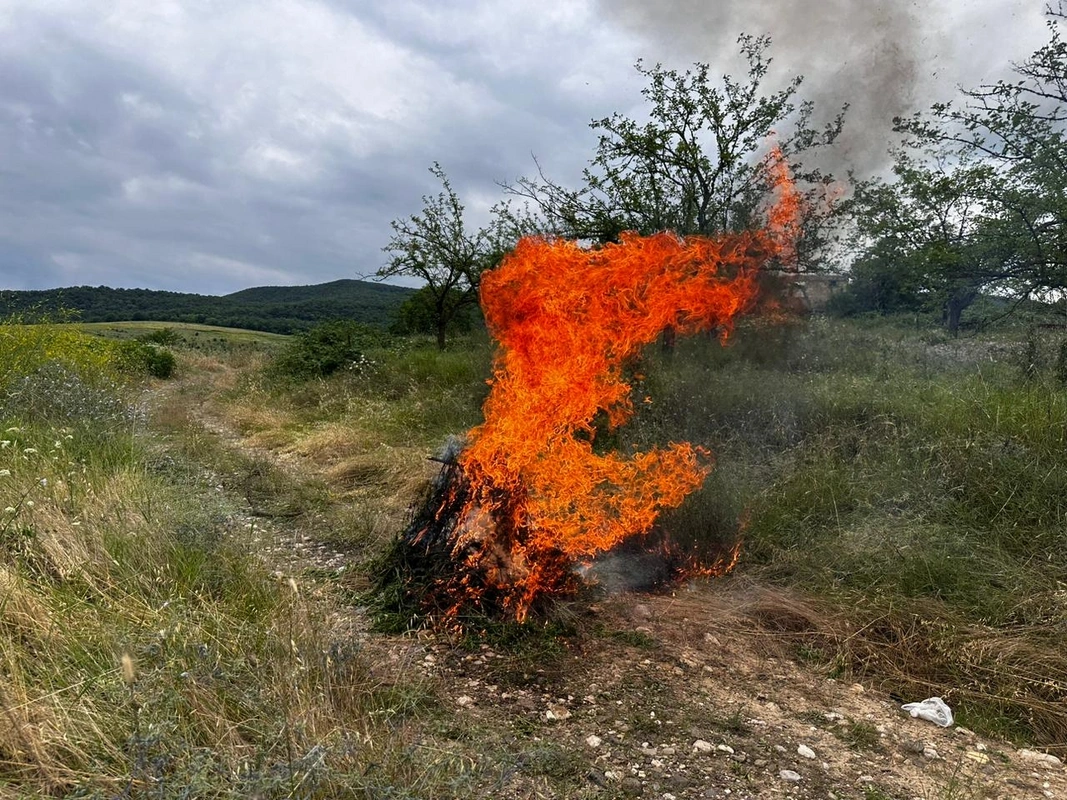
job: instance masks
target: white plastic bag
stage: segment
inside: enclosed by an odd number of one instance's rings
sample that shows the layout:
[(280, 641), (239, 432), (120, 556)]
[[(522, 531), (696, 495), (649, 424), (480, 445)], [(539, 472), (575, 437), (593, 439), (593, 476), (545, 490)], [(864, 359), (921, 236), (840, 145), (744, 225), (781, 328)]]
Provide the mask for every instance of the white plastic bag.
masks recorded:
[(901, 708), (912, 716), (924, 719), (943, 727), (950, 727), (953, 723), (953, 715), (950, 708), (941, 697), (932, 697), (920, 702), (904, 704)]

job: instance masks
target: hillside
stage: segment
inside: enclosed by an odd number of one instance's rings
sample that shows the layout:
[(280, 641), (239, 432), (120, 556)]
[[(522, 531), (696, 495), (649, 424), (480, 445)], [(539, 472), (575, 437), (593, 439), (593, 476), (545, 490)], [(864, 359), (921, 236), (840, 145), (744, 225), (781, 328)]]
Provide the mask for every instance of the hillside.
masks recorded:
[(54, 316), (72, 310), (83, 322), (106, 322), (124, 320), (145, 320), (194, 323), (281, 333), (292, 333), (329, 319), (343, 318), (376, 325), (387, 325), (397, 307), (414, 290), (366, 281), (345, 279), (317, 285), (254, 287), (224, 296), (204, 295), (142, 289), (119, 289), (84, 286), (32, 291), (0, 291), (0, 318), (21, 314)]

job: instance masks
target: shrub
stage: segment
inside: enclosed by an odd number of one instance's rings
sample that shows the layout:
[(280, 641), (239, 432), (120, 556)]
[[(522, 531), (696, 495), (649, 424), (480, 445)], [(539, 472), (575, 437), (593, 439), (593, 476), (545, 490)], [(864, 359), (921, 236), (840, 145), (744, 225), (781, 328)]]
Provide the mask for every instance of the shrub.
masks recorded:
[(120, 346), (120, 363), (124, 371), (134, 374), (148, 375), (157, 378), (165, 379), (172, 377), (176, 364), (176, 359), (172, 352), (158, 345), (139, 340), (121, 342)]
[(181, 342), (181, 337), (172, 327), (165, 327), (160, 329), (155, 330), (136, 338), (141, 342), (163, 346), (171, 346)]
[(325, 377), (345, 368), (359, 369), (370, 365), (364, 354), (365, 349), (383, 346), (387, 341), (387, 335), (374, 327), (351, 321), (338, 320), (321, 324), (297, 336), (273, 359), (270, 369), (276, 376), (301, 381)]

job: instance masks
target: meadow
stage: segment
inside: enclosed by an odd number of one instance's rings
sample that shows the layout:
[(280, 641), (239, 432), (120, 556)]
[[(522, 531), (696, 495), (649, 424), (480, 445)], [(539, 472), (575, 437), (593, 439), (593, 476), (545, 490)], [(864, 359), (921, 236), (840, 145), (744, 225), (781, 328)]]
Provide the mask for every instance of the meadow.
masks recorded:
[[(370, 575), (436, 468), (427, 458), (445, 441), (479, 422), (492, 348), (484, 335), (457, 340), (446, 352), (411, 338), (373, 341), (346, 367), (324, 378), (288, 377), (274, 367), (288, 340), (196, 329), (175, 331), (176, 372), (168, 381), (151, 378), (123, 356), (121, 343), (90, 327), (0, 325), (0, 715), (0, 797), (335, 797), (494, 796), (470, 753), (503, 736), (451, 717), (426, 671), (398, 654), (424, 634), (374, 635), (365, 608)], [(783, 602), (762, 605), (758, 624), (788, 636), (788, 656), (813, 673), (860, 682), (893, 697), (944, 696), (971, 730), (1067, 756), (1067, 380), (1063, 330), (1005, 331), (949, 339), (920, 319), (747, 320), (725, 348), (704, 336), (680, 342), (672, 353), (651, 347), (642, 359), (636, 419), (604, 440), (621, 448), (687, 439), (715, 453), (715, 468), (702, 489), (660, 521), (674, 539), (712, 558), (741, 541), (742, 560), (717, 592), (766, 587)], [(557, 618), (472, 632), (456, 648), (496, 647), (513, 663), (555, 658), (559, 636), (646, 647), (645, 635), (583, 624), (572, 603), (562, 605)], [(541, 776), (560, 796), (584, 796), (578, 769), (557, 752)], [(283, 545), (294, 540), (329, 550), (330, 568)], [(631, 605), (632, 597), (598, 598), (594, 602)]]

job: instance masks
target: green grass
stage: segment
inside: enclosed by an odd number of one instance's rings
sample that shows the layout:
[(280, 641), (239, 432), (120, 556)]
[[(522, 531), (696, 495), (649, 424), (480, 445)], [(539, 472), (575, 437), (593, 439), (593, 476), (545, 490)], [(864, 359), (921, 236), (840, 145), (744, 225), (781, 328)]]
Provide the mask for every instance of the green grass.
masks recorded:
[(202, 337), (208, 338), (217, 337), (232, 343), (252, 343), (270, 346), (283, 343), (291, 339), (289, 335), (242, 329), (191, 323), (143, 321), (125, 321), (117, 322), (69, 323), (73, 329), (96, 336), (121, 339), (135, 338), (158, 331), (168, 329), (173, 330), (186, 341)]
[[(669, 360), (650, 350), (646, 385), (657, 401), (641, 410), (623, 445), (685, 438), (706, 446), (718, 456), (716, 470), (703, 489), (662, 520), (679, 540), (723, 545), (744, 538), (742, 570), (761, 580), (786, 585), (823, 599), (828, 609), (845, 609), (856, 633), (841, 636), (841, 652), (821, 656), (902, 694), (942, 694), (960, 707), (962, 724), (1047, 744), (1067, 739), (1067, 661), (1057, 644), (1067, 620), (1062, 592), (1067, 570), (1067, 393), (1056, 377), (1053, 358), (1029, 376), (1019, 365), (1031, 355), (1018, 335), (953, 340), (893, 324), (812, 320), (811, 324), (770, 327), (759, 321), (742, 326), (726, 350), (700, 339), (684, 343)], [(1061, 333), (1040, 345), (1055, 354)]]
[[(322, 501), (314, 482), (285, 483), (269, 466), (243, 457), (226, 458), (197, 437), (193, 427), (165, 430), (165, 440), (146, 435), (155, 422), (130, 409), (137, 396), (102, 364), (92, 385), (69, 379), (84, 349), (72, 331), (58, 339), (69, 346), (38, 362), (23, 362), (50, 387), (47, 407), (6, 407), (0, 437), (0, 705), (0, 786), (29, 796), (276, 797), (333, 797), (346, 793), (435, 797), (461, 788), (469, 777), (468, 764), (441, 759), (434, 748), (414, 749), (411, 721), (437, 713), (434, 689), (418, 676), (377, 669), (373, 658), (329, 633), (322, 601), (299, 582), (277, 581), (251, 553), (254, 532), (236, 520), (251, 507), (284, 514), (314, 512)], [(18, 329), (21, 352), (37, 353), (56, 342), (52, 329)], [(223, 471), (223, 492), (214, 487)]]

